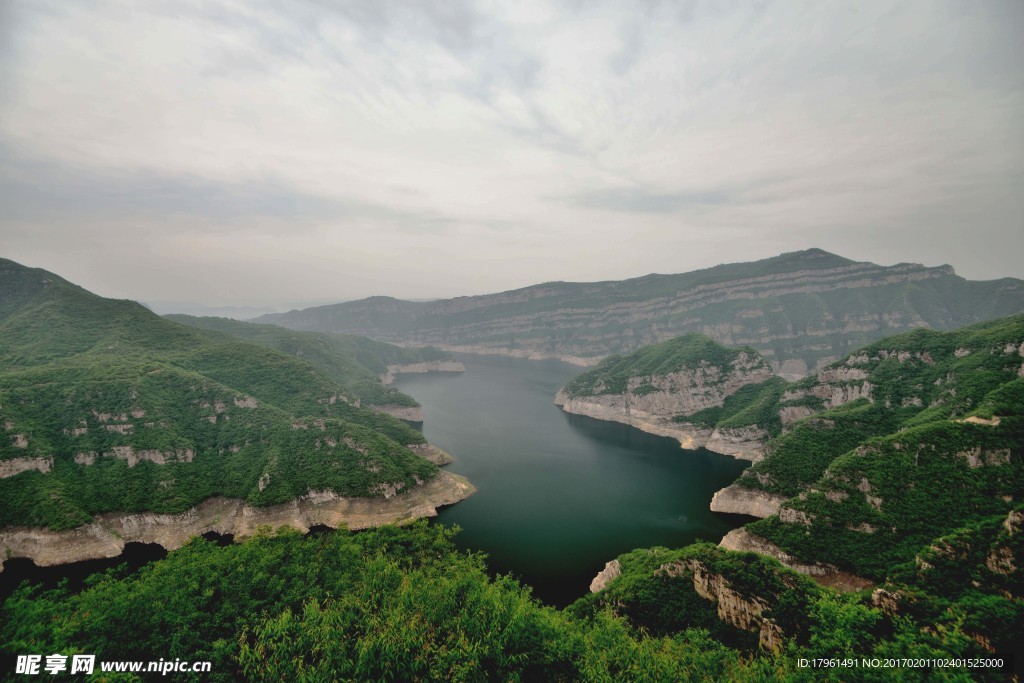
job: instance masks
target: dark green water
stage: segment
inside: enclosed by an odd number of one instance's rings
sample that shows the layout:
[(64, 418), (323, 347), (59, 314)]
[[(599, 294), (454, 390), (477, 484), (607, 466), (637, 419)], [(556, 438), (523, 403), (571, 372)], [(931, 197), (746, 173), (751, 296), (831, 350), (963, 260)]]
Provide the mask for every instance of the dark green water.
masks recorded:
[(717, 543), (725, 533), (747, 519), (711, 513), (707, 508), (713, 493), (736, 479), (748, 463), (702, 450), (683, 451), (675, 440), (646, 434), (625, 425), (565, 414), (551, 402), (557, 390), (582, 368), (555, 361), (530, 361), (500, 357), (460, 355), (467, 372), (460, 374), (402, 375), (395, 385), (423, 404), (423, 432), (429, 441), (453, 454), (457, 460), (447, 468), (468, 477), (479, 489), (473, 497), (441, 511), (439, 522), (461, 526), (460, 546), (488, 553), (492, 569), (521, 577), (543, 601), (562, 606), (585, 594), (594, 575), (611, 559), (631, 549), (657, 545), (677, 547), (702, 539)]

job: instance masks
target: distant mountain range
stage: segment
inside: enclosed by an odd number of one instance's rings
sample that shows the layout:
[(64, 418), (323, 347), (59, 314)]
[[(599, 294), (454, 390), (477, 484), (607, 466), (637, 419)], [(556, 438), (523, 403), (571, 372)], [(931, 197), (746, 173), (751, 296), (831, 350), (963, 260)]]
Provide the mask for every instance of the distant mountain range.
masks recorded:
[(500, 293), (425, 302), (415, 302), (381, 297), (262, 316), (255, 320), (295, 329), (358, 334), (393, 343), (435, 346), (446, 350), (542, 358), (556, 358), (583, 365), (593, 365), (608, 355), (624, 353), (689, 332), (700, 332), (723, 344), (754, 347), (782, 376), (800, 377), (882, 337), (921, 327), (947, 330), (1024, 311), (1024, 281), (1012, 278), (973, 282), (957, 276), (950, 265), (931, 267), (906, 263), (888, 266), (857, 262), (815, 248), (753, 262), (727, 265), (675, 275), (654, 274), (629, 280), (586, 283), (552, 282)]

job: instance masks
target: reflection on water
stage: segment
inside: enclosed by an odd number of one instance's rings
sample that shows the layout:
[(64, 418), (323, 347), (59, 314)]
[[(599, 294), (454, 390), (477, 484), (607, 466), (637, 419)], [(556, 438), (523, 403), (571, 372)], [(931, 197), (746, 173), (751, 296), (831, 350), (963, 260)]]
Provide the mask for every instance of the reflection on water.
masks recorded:
[(696, 540), (719, 541), (726, 532), (744, 522), (744, 518), (714, 514), (707, 509), (713, 493), (736, 479), (748, 463), (702, 450), (684, 451), (675, 440), (650, 435), (624, 425), (567, 414), (551, 403), (555, 392), (582, 369), (560, 362), (463, 355), (466, 372), (458, 375), (400, 375), (395, 386), (423, 403), (425, 437), (457, 458), (448, 469), (468, 477), (478, 488), (476, 496), (440, 512), (439, 522), (460, 525), (459, 543), (465, 548), (487, 552), (492, 568), (521, 577), (544, 601), (563, 606), (585, 593), (592, 578), (610, 558), (637, 547), (686, 545)]

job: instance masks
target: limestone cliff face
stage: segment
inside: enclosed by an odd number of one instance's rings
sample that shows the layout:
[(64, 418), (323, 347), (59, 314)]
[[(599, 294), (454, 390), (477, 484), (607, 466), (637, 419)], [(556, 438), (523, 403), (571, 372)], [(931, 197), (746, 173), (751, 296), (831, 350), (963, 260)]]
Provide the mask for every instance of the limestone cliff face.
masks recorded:
[(766, 444), (769, 434), (767, 430), (755, 425), (745, 426), (746, 427), (730, 428), (719, 427), (714, 430), (704, 447), (711, 451), (754, 462), (761, 460), (766, 454)]
[[(982, 298), (993, 303), (982, 315), (992, 318), (1024, 310), (1024, 294), (1017, 280), (994, 284), (968, 282), (957, 276), (949, 266), (927, 267), (917, 264), (901, 264), (889, 267), (855, 262), (814, 249), (749, 264), (731, 264), (693, 273), (648, 276), (627, 281), (583, 283), (550, 283), (500, 293), (427, 302), (405, 302), (383, 297), (262, 317), (259, 321), (300, 329), (359, 334), (390, 342), (468, 352), (558, 359), (589, 366), (609, 355), (625, 353), (690, 332), (701, 332), (724, 344), (757, 348), (780, 374), (791, 380), (834, 361), (833, 348), (854, 348), (891, 334), (923, 326), (948, 329), (980, 320), (962, 312), (956, 302), (969, 290), (985, 289)], [(918, 312), (910, 305), (880, 307), (876, 301), (902, 302), (901, 292), (911, 287), (933, 293), (936, 304)]]
[(618, 560), (616, 559), (607, 563), (600, 573), (598, 573), (592, 581), (589, 588), (591, 593), (596, 593), (602, 590), (617, 577), (621, 575), (621, 566)]
[(265, 507), (253, 507), (238, 499), (212, 498), (181, 514), (104, 514), (96, 516), (93, 523), (70, 530), (60, 531), (30, 527), (8, 527), (0, 530), (0, 558), (26, 557), (43, 567), (91, 559), (120, 556), (127, 542), (157, 543), (170, 550), (180, 547), (192, 537), (206, 533), (233, 534), (237, 538), (252, 535), (261, 526), (287, 526), (303, 531), (317, 525), (361, 529), (391, 523), (407, 523), (419, 518), (436, 516), (437, 508), (459, 502), (476, 491), (466, 478), (441, 470), (435, 477), (408, 490), (387, 497), (363, 498), (346, 498), (329, 491), (310, 491), (307, 495), (288, 503)]
[[(717, 617), (727, 624), (745, 630), (759, 633), (759, 644), (763, 649), (774, 651), (781, 649), (783, 633), (776, 623), (763, 615), (769, 608), (768, 600), (759, 596), (745, 596), (733, 589), (728, 580), (721, 575), (713, 572), (702, 562), (690, 559), (671, 562), (659, 567), (655, 573), (684, 579), (692, 577), (694, 591), (703, 598), (715, 603)], [(599, 593), (621, 575), (621, 565), (617, 559), (607, 563), (602, 571), (596, 575), (590, 585), (590, 592)]]
[(577, 396), (571, 396), (563, 389), (557, 393), (554, 402), (567, 412), (599, 419), (621, 422), (653, 434), (676, 438), (684, 448), (693, 449), (704, 447), (719, 453), (753, 461), (759, 460), (764, 454), (768, 432), (757, 426), (711, 429), (672, 419), (678, 416), (691, 415), (704, 409), (722, 406), (726, 398), (744, 386), (762, 382), (772, 376), (771, 368), (759, 357), (740, 352), (727, 370), (707, 364), (662, 375), (630, 377), (624, 392)]
[(620, 396), (590, 396), (575, 398), (568, 397), (562, 389), (556, 395), (554, 402), (566, 412), (603, 420), (614, 421), (629, 425), (655, 435), (671, 437), (677, 439), (684, 448), (695, 449), (703, 446), (710, 438), (713, 430), (700, 428), (693, 425), (682, 423), (675, 423), (665, 419), (644, 418), (631, 413), (625, 405)]
[(44, 473), (51, 471), (53, 464), (53, 458), (31, 457), (22, 457), (0, 460), (0, 478), (4, 478), (11, 477), (22, 472), (34, 470)]
[(761, 382), (773, 376), (771, 369), (760, 357), (741, 351), (727, 368), (705, 363), (666, 374), (629, 377), (624, 393), (603, 393), (598, 386), (592, 395), (584, 398), (597, 402), (606, 408), (642, 419), (659, 419), (692, 414), (705, 409), (721, 406), (725, 399), (744, 386)]
[(385, 405), (369, 405), (363, 406), (378, 412), (384, 413), (405, 421), (414, 422), (424, 422), (422, 408), (418, 406), (406, 406), (387, 404)]
[(439, 360), (437, 361), (429, 361), (407, 364), (400, 364), (388, 365), (386, 372), (381, 374), (379, 378), (382, 383), (386, 385), (392, 384), (397, 374), (418, 374), (436, 372), (465, 372), (465, 367), (461, 362), (452, 360), (443, 361)]
[(842, 570), (831, 564), (801, 561), (770, 542), (749, 532), (744, 527), (730, 531), (718, 545), (727, 550), (758, 553), (775, 559), (785, 566), (797, 572), (808, 576), (820, 584), (841, 591), (860, 591), (875, 586), (871, 581)]
[(783, 503), (787, 500), (786, 496), (748, 488), (736, 483), (716, 492), (713, 496), (710, 505), (711, 511), (722, 513), (740, 514), (762, 518), (766, 518), (778, 513)]
[(822, 576), (839, 572), (835, 566), (826, 564), (801, 562), (775, 545), (760, 537), (750, 533), (744, 527), (730, 531), (718, 545), (726, 550), (753, 552), (773, 558), (796, 572), (810, 576)]
[(776, 651), (781, 649), (783, 642), (783, 633), (780, 627), (771, 619), (763, 615), (770, 609), (769, 603), (763, 596), (746, 596), (735, 590), (727, 579), (721, 575), (713, 572), (701, 562), (694, 560), (670, 563), (660, 568), (658, 572), (673, 576), (692, 574), (694, 591), (703, 598), (715, 603), (717, 617), (727, 624), (740, 629), (758, 633), (760, 647), (765, 650)]

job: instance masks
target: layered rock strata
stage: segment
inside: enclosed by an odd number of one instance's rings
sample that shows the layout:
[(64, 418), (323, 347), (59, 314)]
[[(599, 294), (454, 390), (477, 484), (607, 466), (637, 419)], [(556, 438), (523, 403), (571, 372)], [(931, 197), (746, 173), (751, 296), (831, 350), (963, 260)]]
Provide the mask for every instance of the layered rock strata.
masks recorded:
[(233, 535), (238, 539), (253, 535), (261, 527), (288, 526), (304, 532), (316, 525), (356, 530), (392, 523), (407, 523), (420, 518), (436, 516), (438, 508), (456, 503), (472, 495), (476, 489), (466, 478), (444, 471), (427, 481), (389, 497), (360, 498), (344, 497), (329, 491), (310, 491), (307, 495), (287, 503), (264, 507), (253, 507), (238, 499), (212, 498), (181, 514), (161, 514), (153, 513), (96, 515), (92, 523), (71, 530), (57, 531), (35, 527), (6, 527), (0, 531), (0, 556), (29, 558), (41, 567), (121, 555), (128, 542), (157, 543), (169, 550), (181, 547), (192, 537), (210, 532)]
[(733, 428), (707, 428), (673, 419), (723, 405), (725, 399), (746, 385), (760, 383), (772, 376), (771, 370), (761, 358), (741, 352), (725, 371), (718, 367), (705, 365), (662, 375), (629, 378), (623, 393), (600, 393), (600, 387), (591, 395), (572, 396), (564, 389), (558, 392), (554, 400), (565, 412), (624, 423), (649, 433), (676, 438), (683, 448), (694, 449), (703, 447), (718, 453), (756, 462), (764, 456), (768, 433), (765, 429), (755, 425)]
[(746, 515), (761, 518), (766, 518), (778, 513), (783, 503), (788, 500), (786, 496), (748, 488), (735, 483), (718, 491), (713, 495), (710, 505), (710, 510), (714, 512)]
[[(950, 266), (928, 267), (918, 264), (879, 265), (852, 261), (815, 248), (747, 264), (729, 264), (701, 271), (674, 275), (650, 275), (630, 280), (586, 283), (553, 282), (500, 293), (426, 302), (411, 302), (382, 297), (266, 316), (257, 320), (298, 329), (358, 334), (400, 344), (538, 359), (555, 358), (582, 365), (592, 365), (608, 355), (625, 353), (690, 332), (701, 332), (726, 345), (752, 345), (770, 361), (775, 371), (791, 380), (834, 361), (834, 348), (853, 348), (895, 333), (921, 327), (947, 329), (1024, 310), (1024, 292), (1018, 280), (1007, 279), (990, 283), (965, 281)], [(931, 294), (934, 304), (917, 311), (902, 293), (910, 289)], [(969, 298), (987, 302), (983, 310), (964, 310), (959, 302)], [(877, 301), (906, 302), (879, 308)]]

